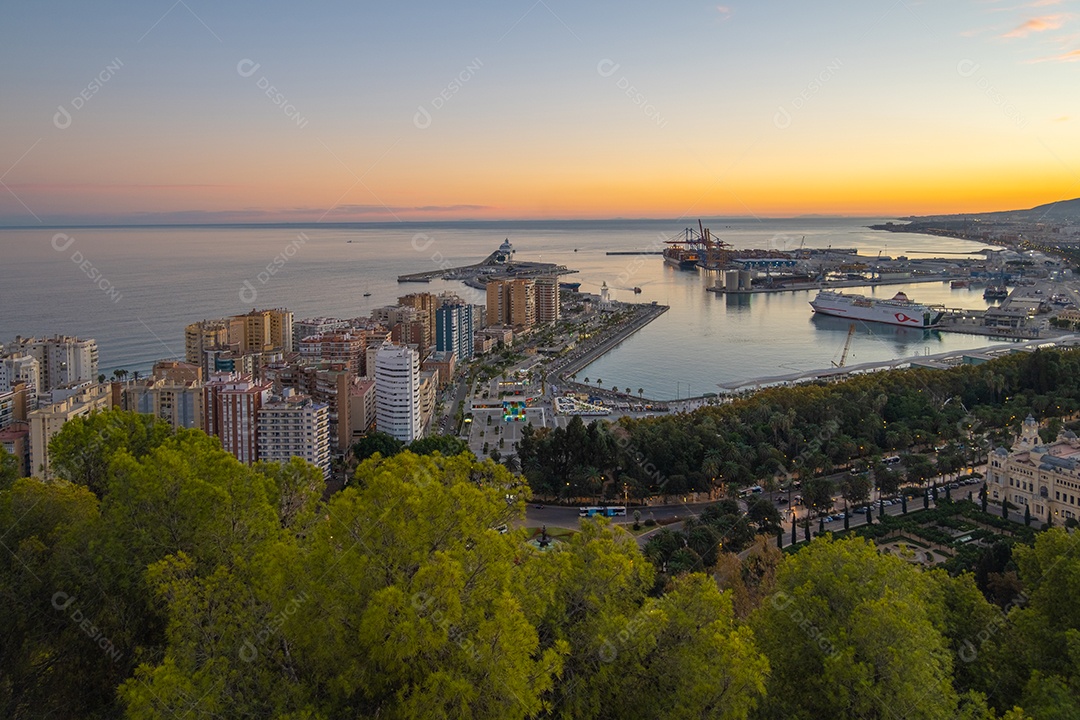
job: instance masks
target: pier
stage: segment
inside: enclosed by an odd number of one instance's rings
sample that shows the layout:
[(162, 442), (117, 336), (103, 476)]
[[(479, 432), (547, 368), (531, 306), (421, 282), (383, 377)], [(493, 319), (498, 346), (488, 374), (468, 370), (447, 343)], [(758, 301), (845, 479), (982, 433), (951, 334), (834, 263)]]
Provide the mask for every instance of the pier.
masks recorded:
[(564, 388), (612, 399), (624, 400), (628, 399), (637, 402), (654, 404), (666, 408), (666, 403), (635, 397), (626, 393), (614, 393), (609, 390), (577, 383), (568, 378), (612, 350), (626, 339), (665, 313), (670, 306), (655, 304), (631, 305), (637, 309), (637, 315), (630, 321), (621, 325), (595, 344), (585, 348), (580, 348), (564, 360), (557, 362), (547, 374), (548, 385), (556, 384)]
[(959, 277), (936, 275), (932, 277), (922, 276), (916, 276), (904, 278), (891, 278), (871, 280), (865, 279), (856, 279), (802, 283), (790, 285), (781, 284), (771, 287), (766, 287), (731, 289), (714, 286), (706, 287), (707, 291), (719, 294), (746, 295), (817, 290), (839, 288), (862, 287), (873, 287), (877, 286), (949, 281)]
[(501, 251), (496, 251), (479, 263), (454, 267), (440, 267), (432, 270), (398, 276), (397, 283), (426, 283), (436, 278), (455, 279), (464, 281), (474, 287), (484, 288), (487, 279), (510, 279), (534, 277), (540, 275), (562, 275), (577, 272), (573, 270), (569, 270), (564, 266), (551, 263), (507, 261)]

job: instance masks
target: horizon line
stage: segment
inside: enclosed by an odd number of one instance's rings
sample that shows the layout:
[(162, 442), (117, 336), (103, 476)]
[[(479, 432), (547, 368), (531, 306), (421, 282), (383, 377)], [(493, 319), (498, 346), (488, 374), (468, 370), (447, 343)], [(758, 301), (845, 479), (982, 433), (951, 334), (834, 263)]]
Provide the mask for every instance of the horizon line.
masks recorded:
[(201, 227), (336, 227), (366, 225), (401, 226), (475, 223), (479, 224), (530, 223), (656, 222), (691, 223), (695, 220), (730, 220), (751, 221), (815, 219), (891, 219), (904, 220), (917, 217), (934, 217), (938, 215), (928, 216), (885, 214), (838, 214), (804, 213), (796, 215), (699, 215), (692, 219), (665, 217), (547, 218), (514, 218), (492, 219), (464, 218), (437, 220), (365, 220), (328, 222), (310, 221), (264, 222), (136, 222), (37, 224), (9, 225), (0, 224), (0, 230), (50, 229), (168, 228)]

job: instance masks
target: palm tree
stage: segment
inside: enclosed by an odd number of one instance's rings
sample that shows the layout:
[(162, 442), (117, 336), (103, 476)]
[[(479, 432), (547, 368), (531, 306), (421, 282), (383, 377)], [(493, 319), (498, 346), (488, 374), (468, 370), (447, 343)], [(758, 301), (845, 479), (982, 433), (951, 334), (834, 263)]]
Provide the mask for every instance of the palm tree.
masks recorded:
[(643, 388), (638, 387), (639, 398), (642, 398), (643, 396)]
[(590, 382), (588, 377), (585, 377), (584, 380), (584, 384), (588, 385), (589, 383)]
[(618, 388), (617, 386), (613, 386), (611, 390), (614, 393), (618, 393)]
[(603, 379), (597, 378), (596, 382), (598, 386), (602, 386), (602, 380)]
[(107, 380), (106, 375), (102, 374), (97, 375), (97, 380), (98, 384), (102, 384)]

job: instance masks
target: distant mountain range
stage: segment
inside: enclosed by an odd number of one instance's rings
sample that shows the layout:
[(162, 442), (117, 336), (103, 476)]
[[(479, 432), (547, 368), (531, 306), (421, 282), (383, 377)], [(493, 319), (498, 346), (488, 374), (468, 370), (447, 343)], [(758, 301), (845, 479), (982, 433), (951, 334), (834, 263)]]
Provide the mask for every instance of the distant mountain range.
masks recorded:
[(1014, 210), (983, 213), (974, 213), (910, 217), (903, 219), (913, 221), (935, 219), (971, 219), (1005, 221), (1022, 222), (1074, 222), (1080, 224), (1080, 198), (1047, 203), (1027, 210)]

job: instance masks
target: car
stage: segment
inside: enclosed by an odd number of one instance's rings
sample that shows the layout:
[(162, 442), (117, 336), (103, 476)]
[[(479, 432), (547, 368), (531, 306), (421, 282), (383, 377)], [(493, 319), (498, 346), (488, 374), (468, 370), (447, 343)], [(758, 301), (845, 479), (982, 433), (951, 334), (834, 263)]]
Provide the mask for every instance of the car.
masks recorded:
[(837, 520), (842, 520), (846, 518), (846, 513), (842, 512), (835, 516)]
[(951, 489), (956, 489), (960, 486), (956, 483), (951, 483), (947, 486)]
[(901, 458), (897, 455), (894, 455), (883, 458), (882, 462), (885, 464), (895, 464), (901, 462)]
[(783, 503), (787, 501), (785, 496), (783, 495), (779, 495), (775, 498), (775, 502), (779, 504)]
[(855, 513), (864, 514), (868, 512), (868, 508), (864, 506), (853, 509), (853, 513)]
[(884, 506), (891, 506), (895, 503), (891, 500), (886, 500), (882, 501)]

